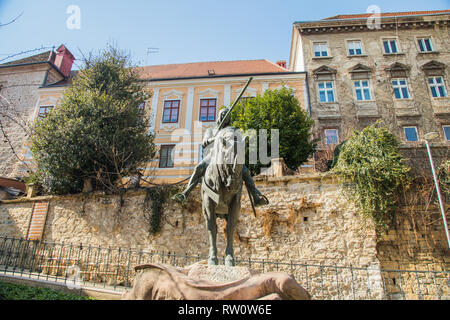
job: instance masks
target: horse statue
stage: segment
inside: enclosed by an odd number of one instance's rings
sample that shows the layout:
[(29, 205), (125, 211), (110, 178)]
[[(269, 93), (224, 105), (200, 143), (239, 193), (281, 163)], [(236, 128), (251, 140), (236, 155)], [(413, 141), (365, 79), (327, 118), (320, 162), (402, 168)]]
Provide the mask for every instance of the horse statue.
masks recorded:
[(209, 239), (210, 245), (208, 265), (218, 265), (216, 240), (217, 236), (217, 226), (216, 219), (221, 218), (226, 220), (226, 251), (225, 266), (235, 266), (233, 242), (241, 207), (241, 199), (243, 184), (243, 170), (245, 158), (245, 141), (240, 134), (239, 129), (228, 126), (217, 132), (211, 151), (211, 159), (204, 175), (201, 188), (202, 212), (205, 218)]

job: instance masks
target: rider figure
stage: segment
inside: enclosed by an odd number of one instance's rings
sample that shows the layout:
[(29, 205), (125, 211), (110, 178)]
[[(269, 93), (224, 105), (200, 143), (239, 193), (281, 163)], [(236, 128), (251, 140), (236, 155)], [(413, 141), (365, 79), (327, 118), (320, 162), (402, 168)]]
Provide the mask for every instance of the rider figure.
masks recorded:
[[(173, 199), (179, 202), (184, 202), (189, 194), (197, 185), (201, 180), (204, 175), (209, 164), (211, 159), (210, 153), (209, 152), (200, 163), (196, 166), (188, 184), (185, 190), (181, 193), (174, 195)], [(260, 191), (256, 187), (252, 178), (250, 172), (244, 164), (243, 169), (243, 180), (253, 199), (256, 207), (266, 205), (269, 203), (266, 197), (262, 195)], [(217, 123), (219, 126), (225, 118), (228, 113), (229, 109), (225, 108), (220, 111)], [(203, 143), (203, 147), (205, 148), (216, 141), (214, 136), (208, 139), (206, 137)], [(228, 117), (226, 123), (224, 123), (224, 128), (231, 126), (230, 117)]]

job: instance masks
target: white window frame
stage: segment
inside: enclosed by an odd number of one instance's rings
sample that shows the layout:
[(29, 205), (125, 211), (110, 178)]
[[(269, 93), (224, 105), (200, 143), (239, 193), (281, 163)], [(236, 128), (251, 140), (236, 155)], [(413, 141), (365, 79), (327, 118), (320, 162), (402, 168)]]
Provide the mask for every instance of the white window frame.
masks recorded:
[[(386, 55), (392, 55), (399, 54), (401, 53), (401, 49), (400, 47), (398, 38), (383, 38), (382, 41), (382, 45), (383, 53)], [(397, 52), (392, 52), (392, 46), (391, 41), (395, 41)], [(387, 40), (390, 52), (386, 52), (385, 44), (384, 44)]]
[[(353, 57), (356, 56), (363, 56), (364, 54), (364, 52), (363, 43), (361, 39), (351, 39), (347, 40), (347, 56)], [(362, 53), (358, 54), (357, 55), (356, 50), (360, 48), (352, 48), (350, 46), (351, 43), (359, 43), (361, 52)], [(353, 54), (350, 53), (350, 51), (351, 49), (355, 50), (355, 53)]]
[[(323, 80), (317, 82), (318, 97), (318, 102), (321, 103), (335, 103), (337, 102), (334, 81), (330, 80)], [(321, 91), (325, 91), (325, 95), (326, 101), (321, 101), (320, 96)], [(328, 91), (332, 91), (333, 95), (333, 101), (329, 101), (328, 96)], [(333, 88), (328, 88), (326, 87), (327, 83), (331, 83), (332, 87)], [(322, 89), (320, 88), (320, 84), (324, 84), (324, 88)]]
[[(391, 79), (391, 84), (393, 89), (394, 97), (395, 100), (406, 100), (411, 99), (411, 93), (409, 89), (408, 79), (406, 78), (395, 78)], [(400, 94), (400, 98), (397, 98), (395, 95), (395, 89), (398, 89)], [(408, 96), (406, 97), (405, 98), (404, 93), (402, 89), (403, 89), (406, 88)], [(404, 85), (400, 84), (401, 81), (405, 81), (406, 84)], [(393, 81), (397, 81), (397, 85), (394, 85)]]
[(450, 132), (448, 137), (446, 134), (445, 129), (445, 128), (449, 128), (450, 130), (450, 125), (443, 125), (442, 128), (444, 136), (444, 138), (446, 141), (450, 141)]
[[(428, 53), (437, 51), (435, 49), (435, 47), (434, 42), (431, 36), (425, 36), (421, 37), (416, 37), (416, 42), (418, 49), (419, 52), (422, 53)], [(431, 40), (429, 42), (431, 47), (431, 51), (426, 48), (425, 41), (427, 39)], [(422, 50), (421, 49), (420, 43), (422, 40), (423, 42), (422, 45), (425, 50), (424, 51)]]
[[(326, 145), (335, 145), (339, 144), (339, 130), (337, 129), (325, 129), (324, 131), (325, 137), (325, 141)], [(332, 131), (336, 133), (337, 141), (336, 143), (329, 143), (327, 133)]]
[[(403, 128), (403, 132), (405, 137), (405, 141), (410, 142), (418, 142), (420, 140), (417, 126), (404, 126)], [(417, 140), (413, 141), (408, 140), (406, 132), (406, 129), (414, 129), (416, 133)]]
[[(443, 76), (429, 76), (427, 79), (427, 81), (430, 91), (432, 98), (436, 99), (439, 98), (447, 98), (448, 96), (448, 92), (447, 92), (445, 80)], [(436, 88), (436, 93), (439, 95), (436, 97), (434, 97), (432, 88)], [(441, 85), (437, 83), (436, 79), (438, 79), (439, 77), (442, 81)], [(439, 87), (442, 87), (444, 95), (442, 97), (441, 91), (440, 93)], [(433, 83), (430, 83), (430, 80), (433, 79)]]
[[(373, 98), (371, 87), (371, 83), (369, 79), (362, 79), (358, 80), (353, 80), (353, 86), (355, 98), (357, 102), (364, 102), (371, 101), (375, 100)], [(363, 87), (363, 82), (364, 82), (367, 81), (368, 83), (367, 88), (369, 92), (370, 97), (367, 100), (364, 94), (364, 89), (366, 89), (366, 87)], [(361, 90), (361, 95), (363, 99), (362, 100), (358, 100), (358, 96), (357, 91), (360, 90)], [(355, 84), (357, 83), (358, 82), (361, 84), (360, 88), (357, 88)]]
[[(331, 57), (329, 49), (328, 42), (326, 41), (317, 41), (313, 42), (313, 58), (327, 58)], [(319, 56), (316, 56), (316, 46), (325, 46), (326, 50), (327, 51), (323, 51), (323, 49), (321, 48)], [(326, 52), (326, 55), (322, 55), (323, 52)]]

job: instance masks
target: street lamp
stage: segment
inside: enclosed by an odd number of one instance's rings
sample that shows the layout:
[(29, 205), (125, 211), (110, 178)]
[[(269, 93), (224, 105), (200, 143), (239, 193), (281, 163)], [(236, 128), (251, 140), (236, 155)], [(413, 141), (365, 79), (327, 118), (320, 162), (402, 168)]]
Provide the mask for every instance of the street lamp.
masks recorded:
[(438, 178), (436, 173), (435, 171), (434, 164), (429, 143), (429, 141), (433, 140), (439, 137), (439, 133), (435, 132), (429, 132), (431, 133), (427, 133), (424, 137), (429, 157), (431, 167), (435, 184), (439, 201), (440, 208), (444, 224), (445, 231), (449, 248), (450, 250), (450, 238), (445, 211), (441, 195)]

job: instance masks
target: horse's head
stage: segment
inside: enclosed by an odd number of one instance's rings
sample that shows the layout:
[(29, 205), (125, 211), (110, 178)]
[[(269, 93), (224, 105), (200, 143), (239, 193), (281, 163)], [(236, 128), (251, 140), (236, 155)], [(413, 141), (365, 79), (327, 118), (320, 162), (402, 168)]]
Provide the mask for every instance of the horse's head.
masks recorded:
[(235, 183), (239, 182), (240, 183), (242, 179), (242, 171), (245, 161), (245, 142), (239, 130), (231, 127), (227, 127), (219, 132), (216, 138), (212, 155), (213, 155), (213, 159), (212, 163), (217, 166), (221, 181), (228, 187)]

